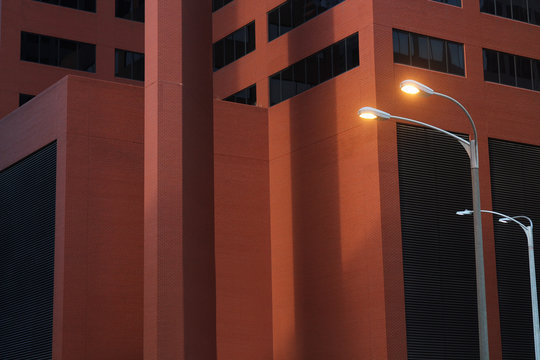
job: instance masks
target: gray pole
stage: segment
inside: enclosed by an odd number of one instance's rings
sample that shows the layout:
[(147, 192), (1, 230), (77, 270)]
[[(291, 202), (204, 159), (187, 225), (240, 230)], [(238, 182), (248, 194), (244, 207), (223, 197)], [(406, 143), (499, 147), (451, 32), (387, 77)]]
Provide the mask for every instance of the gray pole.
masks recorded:
[(537, 294), (536, 275), (535, 271), (534, 250), (532, 228), (532, 223), (531, 226), (527, 227), (527, 231), (526, 231), (528, 243), (529, 264), (530, 276), (531, 298), (532, 305), (533, 323), (534, 340), (535, 352), (535, 359), (540, 360), (540, 329), (539, 320), (538, 301)]

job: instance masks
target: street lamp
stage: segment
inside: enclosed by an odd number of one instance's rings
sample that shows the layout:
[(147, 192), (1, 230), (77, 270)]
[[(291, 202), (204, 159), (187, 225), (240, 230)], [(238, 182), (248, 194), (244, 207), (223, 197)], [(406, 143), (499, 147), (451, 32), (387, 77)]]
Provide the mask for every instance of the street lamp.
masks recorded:
[[(526, 234), (528, 246), (529, 269), (531, 297), (533, 321), (534, 346), (535, 348), (535, 359), (540, 360), (540, 328), (536, 280), (534, 254), (533, 231), (533, 222), (528, 216), (517, 216), (511, 217), (498, 212), (487, 210), (481, 210), (481, 212), (494, 214), (500, 217), (498, 222), (505, 223), (514, 222), (520, 226)], [(471, 210), (456, 211), (456, 215), (469, 215), (473, 213)], [(529, 222), (528, 226), (515, 219), (525, 219)]]
[[(479, 338), (480, 360), (489, 360), (489, 354), (486, 299), (483, 248), (481, 217), (480, 192), (480, 187), (478, 177), (478, 156), (476, 138), (476, 129), (469, 115), (470, 120), (473, 125), (474, 133), (474, 139), (469, 141), (447, 131), (426, 123), (411, 119), (393, 115), (375, 108), (369, 107), (364, 107), (358, 110), (358, 115), (364, 119), (376, 119), (387, 120), (391, 118), (420, 125), (440, 132), (453, 138), (459, 142), (466, 151), (470, 159), (473, 198), (474, 220), (475, 256), (477, 299)], [(425, 86), (416, 86), (420, 84), (411, 80), (410, 86), (415, 85), (419, 91), (417, 93), (423, 92), (429, 94), (436, 94), (432, 90)]]
[(428, 96), (433, 95), (445, 98), (458, 105), (467, 117), (471, 125), (473, 132), (473, 137), (470, 141), (470, 145), (468, 153), (470, 157), (473, 204), (474, 228), (476, 271), (477, 295), (478, 316), (479, 336), (480, 360), (489, 360), (489, 348), (485, 283), (481, 215), (480, 193), (479, 172), (479, 159), (478, 155), (477, 132), (475, 124), (466, 108), (455, 99), (447, 95), (437, 92), (425, 85), (414, 80), (409, 79), (401, 82), (400, 87), (403, 92), (414, 95), (421, 95)]

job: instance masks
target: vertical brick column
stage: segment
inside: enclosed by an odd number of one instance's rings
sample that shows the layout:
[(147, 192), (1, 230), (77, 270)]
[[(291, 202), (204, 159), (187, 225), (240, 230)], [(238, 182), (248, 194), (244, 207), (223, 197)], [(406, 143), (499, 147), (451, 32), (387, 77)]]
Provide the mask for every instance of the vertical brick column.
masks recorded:
[(144, 360), (190, 359), (203, 360), (216, 358), (213, 192), (213, 125), (211, 47), (212, 14), (210, 1), (170, 0), (148, 0), (146, 4), (145, 45), (146, 68), (145, 97), (145, 250)]

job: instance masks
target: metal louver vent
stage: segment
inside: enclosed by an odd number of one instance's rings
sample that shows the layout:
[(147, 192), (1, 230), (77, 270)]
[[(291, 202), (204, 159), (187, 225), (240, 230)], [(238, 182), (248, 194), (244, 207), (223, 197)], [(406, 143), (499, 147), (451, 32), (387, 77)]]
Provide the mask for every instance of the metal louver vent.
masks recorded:
[(55, 208), (56, 180), (56, 142), (53, 142), (22, 160), (0, 172), (0, 359), (7, 360), (52, 359), (53, 279), (54, 273)]
[(428, 360), (443, 359), (454, 360), (479, 358), (473, 218), (456, 216), (455, 211), (472, 207), (470, 168), (468, 156), (459, 143), (452, 138), (430, 129), (398, 124), (397, 129), (404, 279), (408, 360)]
[[(532, 320), (527, 245), (526, 237), (522, 229), (516, 224), (502, 224), (498, 222), (498, 217), (494, 217), (494, 226), (501, 334), (503, 359), (517, 359), (521, 360), (534, 359), (534, 346)], [(535, 260), (537, 274), (540, 266), (538, 249), (540, 236), (538, 230), (540, 226), (540, 147), (499, 140), (489, 139), (493, 209), (511, 216), (522, 215), (529, 216), (534, 223), (533, 227), (535, 240)]]

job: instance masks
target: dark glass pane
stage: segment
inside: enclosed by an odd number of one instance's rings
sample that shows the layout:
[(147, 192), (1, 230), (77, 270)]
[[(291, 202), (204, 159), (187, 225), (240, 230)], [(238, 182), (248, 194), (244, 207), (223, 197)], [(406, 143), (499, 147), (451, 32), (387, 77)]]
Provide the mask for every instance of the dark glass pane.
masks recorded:
[(518, 56), (514, 59), (516, 60), (516, 70), (517, 86), (523, 88), (532, 89), (532, 82), (531, 63), (531, 59)]
[(528, 4), (529, 8), (529, 22), (533, 24), (540, 25), (540, 1), (536, 0), (529, 0)]
[(296, 95), (296, 84), (294, 81), (293, 74), (293, 70), (292, 66), (285, 69), (281, 72), (281, 90), (282, 100), (285, 100)]
[(77, 0), (60, 0), (60, 5), (63, 6), (72, 8), (76, 8), (78, 7)]
[(297, 27), (305, 22), (304, 15), (304, 0), (293, 0), (291, 4), (292, 8), (292, 13), (293, 27)]
[(393, 29), (393, 43), (394, 61), (395, 63), (410, 64), (409, 47), (409, 33), (404, 31)]
[(21, 60), (36, 62), (40, 61), (39, 60), (39, 35), (23, 32), (21, 34)]
[(94, 12), (96, 11), (96, 0), (79, 0), (79, 8), (82, 10)]
[(236, 31), (232, 34), (234, 43), (235, 51), (235, 59), (237, 59), (245, 55), (246, 53), (246, 27), (242, 27), (242, 28)]
[(515, 68), (514, 59), (514, 55), (499, 52), (499, 61), (500, 79), (500, 83), (509, 85), (516, 86)]
[(412, 42), (411, 47), (411, 65), (424, 68), (429, 68), (428, 56), (428, 39), (426, 36), (415, 34), (411, 34), (411, 38)]
[(72, 69), (77, 69), (78, 67), (77, 46), (77, 42), (68, 40), (60, 39), (59, 42), (60, 45), (59, 66)]
[(232, 34), (223, 39), (224, 43), (225, 53), (225, 65), (230, 63), (234, 61), (235, 60), (235, 56), (234, 41), (233, 36)]
[(19, 106), (21, 106), (35, 97), (34, 95), (24, 94), (20, 93), (19, 96)]
[[(527, 0), (512, 0), (513, 19), (526, 22), (528, 21), (527, 12)], [(528, 1), (532, 2), (535, 0), (530, 0)]]
[(256, 85), (252, 85), (248, 90), (248, 94), (249, 96), (247, 100), (247, 104), (250, 105), (256, 105)]
[(316, 54), (318, 55), (319, 61), (319, 79), (321, 83), (331, 78), (332, 76), (332, 56), (331, 47), (329, 47)]
[(224, 60), (224, 41), (219, 41), (214, 44), (213, 45), (213, 56), (214, 70), (222, 68), (225, 65)]
[(359, 53), (358, 38), (358, 34), (353, 34), (355, 35), (349, 36), (346, 40), (346, 47), (347, 55), (346, 53), (347, 59), (347, 70), (349, 70), (359, 65)]
[(499, 83), (499, 69), (497, 52), (492, 50), (484, 49), (483, 52), (484, 79), (484, 80)]
[(452, 5), (461, 7), (461, 0), (433, 0), (435, 1)]
[(79, 59), (79, 70), (91, 72), (95, 72), (96, 58), (96, 51), (95, 45), (83, 43), (79, 43), (78, 55)]
[(277, 73), (270, 78), (269, 86), (270, 88), (270, 104), (271, 106), (281, 102), (281, 88), (280, 73)]
[(279, 8), (268, 13), (268, 41), (270, 41), (278, 37), (279, 35)]
[(255, 22), (253, 22), (249, 24), (248, 23), (246, 33), (247, 31), (246, 43), (247, 41), (246, 48), (246, 53), (248, 53), (255, 50), (256, 47), (255, 42)]
[(223, 0), (213, 0), (212, 3), (212, 11), (215, 11), (223, 6)]
[(297, 94), (302, 92), (310, 88), (311, 86), (307, 84), (306, 75), (306, 60), (303, 60), (293, 65), (294, 76), (294, 80), (296, 83), (296, 90)]
[(144, 0), (132, 0), (133, 2), (133, 20), (141, 22), (144, 22), (144, 12), (145, 14), (144, 7)]
[(135, 80), (144, 81), (144, 54), (137, 53), (133, 53), (133, 79)]
[(433, 38), (429, 38), (430, 60), (430, 69), (436, 71), (447, 72), (447, 64), (446, 57), (447, 59), (446, 49), (445, 45), (444, 40)]
[(511, 0), (497, 0), (495, 1), (496, 9), (495, 7), (496, 15), (508, 18), (511, 18)]
[(317, 85), (320, 83), (319, 78), (319, 71), (318, 58), (317, 54), (316, 54), (306, 58), (306, 80), (308, 85), (312, 87)]
[(534, 90), (540, 91), (540, 61), (538, 60), (532, 60), (533, 80), (533, 84)]
[(39, 63), (46, 64), (56, 66), (58, 65), (58, 58), (59, 42), (57, 38), (46, 36), (40, 36), (40, 56)]
[(305, 11), (304, 9), (305, 17), (306, 21), (316, 16), (317, 16), (318, 7), (320, 3), (320, 0), (306, 0), (305, 5)]
[(116, 17), (130, 19), (131, 17), (131, 0), (116, 0), (115, 15)]
[(280, 24), (279, 35), (282, 35), (292, 29), (291, 3), (288, 1), (279, 8), (280, 14)]
[(480, 11), (487, 13), (494, 14), (495, 14), (495, 0), (480, 0)]
[(460, 75), (464, 75), (464, 59), (463, 46), (464, 45), (448, 41), (447, 44), (448, 66), (448, 72), (452, 74)]
[(132, 59), (131, 54), (125, 51), (117, 49), (115, 53), (115, 76), (120, 77), (126, 78), (130, 78), (131, 76)]
[(346, 71), (346, 58), (345, 39), (332, 46), (333, 66), (333, 75), (334, 77)]

